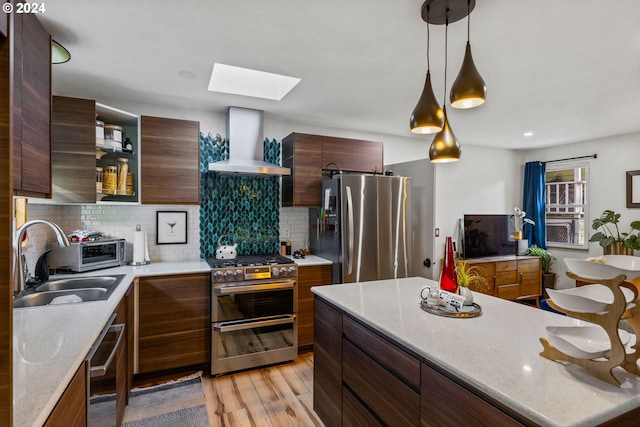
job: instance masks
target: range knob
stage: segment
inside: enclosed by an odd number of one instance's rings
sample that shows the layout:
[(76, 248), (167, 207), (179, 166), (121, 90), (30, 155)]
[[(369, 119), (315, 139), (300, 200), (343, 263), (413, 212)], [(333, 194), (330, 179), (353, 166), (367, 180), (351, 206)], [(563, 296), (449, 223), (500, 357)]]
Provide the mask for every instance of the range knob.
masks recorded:
[(238, 269), (234, 271), (234, 276), (236, 280), (242, 280), (244, 277), (243, 271), (239, 269)]
[(234, 276), (234, 274), (232, 270), (228, 270), (224, 272), (225, 278), (225, 280), (228, 281), (232, 281)]
[(222, 281), (223, 277), (223, 273), (220, 271), (215, 271), (213, 274), (214, 281)]
[(280, 276), (282, 277), (286, 277), (287, 275), (287, 269), (285, 267), (281, 267), (283, 268), (280, 268)]
[(273, 267), (271, 271), (271, 276), (274, 277), (278, 277), (280, 272), (280, 271), (277, 267)]
[(288, 276), (290, 277), (294, 277), (296, 272), (296, 267), (293, 266), (288, 268)]

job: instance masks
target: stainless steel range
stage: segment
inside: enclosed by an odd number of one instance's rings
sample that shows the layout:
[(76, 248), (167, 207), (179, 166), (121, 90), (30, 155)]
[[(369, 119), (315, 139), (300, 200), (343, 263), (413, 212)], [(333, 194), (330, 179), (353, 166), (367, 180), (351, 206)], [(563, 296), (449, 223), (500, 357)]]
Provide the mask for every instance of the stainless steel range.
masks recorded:
[(211, 374), (214, 375), (271, 364), (295, 359), (297, 355), (297, 266), (292, 260), (280, 255), (257, 255), (253, 256), (240, 256), (234, 259), (206, 259), (212, 268), (212, 351)]

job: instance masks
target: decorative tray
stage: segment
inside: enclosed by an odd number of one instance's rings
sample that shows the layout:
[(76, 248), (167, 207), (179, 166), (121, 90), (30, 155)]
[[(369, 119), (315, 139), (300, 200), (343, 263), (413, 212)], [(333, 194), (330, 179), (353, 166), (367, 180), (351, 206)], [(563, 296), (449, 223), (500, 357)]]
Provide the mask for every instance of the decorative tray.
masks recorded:
[(425, 300), (422, 300), (420, 305), (423, 310), (430, 313), (441, 316), (446, 317), (463, 318), (467, 318), (476, 317), (480, 315), (482, 311), (481, 306), (475, 303), (471, 305), (467, 306), (463, 306), (458, 312), (453, 312), (440, 305), (435, 306), (427, 304)]

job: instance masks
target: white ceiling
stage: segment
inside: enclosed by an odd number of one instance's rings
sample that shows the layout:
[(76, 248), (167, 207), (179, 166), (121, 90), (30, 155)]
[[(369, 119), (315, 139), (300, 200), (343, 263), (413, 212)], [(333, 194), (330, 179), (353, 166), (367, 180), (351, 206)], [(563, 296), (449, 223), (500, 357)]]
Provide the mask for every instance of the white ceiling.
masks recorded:
[[(432, 140), (432, 136), (413, 136), (409, 130), (409, 117), (421, 92), (426, 70), (426, 25), (420, 17), (421, 0), (135, 0), (58, 0), (46, 3), (47, 11), (40, 17), (48, 31), (72, 53), (71, 62), (53, 66), (53, 90), (56, 94), (164, 105), (223, 113), (231, 105), (265, 110), (267, 117), (328, 127), (361, 130)], [(477, 109), (461, 111), (447, 108), (452, 129), (462, 144), (512, 148), (526, 148), (550, 146), (640, 130), (640, 0), (597, 0), (479, 0), (471, 16), (471, 44), (475, 62), (488, 86), (487, 102)], [(206, 91), (214, 62), (300, 77), (302, 81), (281, 101), (270, 101)], [(442, 103), (444, 64), (444, 26), (431, 26), (431, 67), (436, 95)], [(461, 63), (466, 39), (466, 19), (449, 25), (449, 58), (448, 85), (454, 80)], [(186, 70), (196, 76), (188, 80), (178, 75)], [(523, 137), (524, 131), (534, 131), (533, 137)]]

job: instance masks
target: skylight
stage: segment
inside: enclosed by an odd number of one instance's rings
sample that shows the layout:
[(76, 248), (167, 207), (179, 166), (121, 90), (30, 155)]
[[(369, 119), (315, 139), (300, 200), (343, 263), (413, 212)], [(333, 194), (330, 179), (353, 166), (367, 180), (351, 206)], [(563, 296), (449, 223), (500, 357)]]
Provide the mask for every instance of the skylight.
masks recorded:
[(292, 90), (298, 83), (302, 79), (277, 74), (222, 64), (215, 63), (213, 69), (208, 89), (209, 91), (226, 93), (267, 99), (280, 100)]

